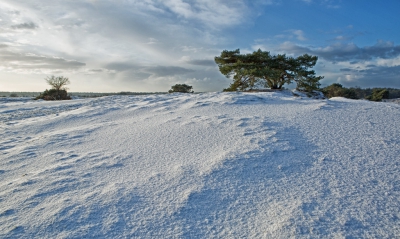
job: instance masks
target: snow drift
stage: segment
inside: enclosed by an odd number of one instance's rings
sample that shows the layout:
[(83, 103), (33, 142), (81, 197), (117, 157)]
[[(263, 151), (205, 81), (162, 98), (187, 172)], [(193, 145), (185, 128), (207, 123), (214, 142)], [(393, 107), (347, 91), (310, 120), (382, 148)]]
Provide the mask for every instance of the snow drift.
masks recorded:
[(117, 96), (57, 102), (31, 101), (3, 101), (0, 106), (0, 238), (250, 238), (286, 238), (290, 237), (309, 238), (350, 238), (354, 237), (391, 238), (400, 236), (400, 182), (399, 165), (400, 143), (400, 106), (393, 103), (379, 103), (338, 98), (319, 100), (293, 96), (290, 92), (262, 93), (219, 93), (131, 96)]

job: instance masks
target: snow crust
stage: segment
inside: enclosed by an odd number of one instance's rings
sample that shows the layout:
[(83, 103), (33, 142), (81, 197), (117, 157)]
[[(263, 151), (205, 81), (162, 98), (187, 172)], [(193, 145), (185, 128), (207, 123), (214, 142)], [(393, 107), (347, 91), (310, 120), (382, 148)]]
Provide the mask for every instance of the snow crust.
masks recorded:
[(129, 96), (116, 96), (56, 102), (21, 100), (0, 102), (0, 238), (330, 238), (400, 238), (400, 178), (399, 174), (400, 134), (400, 105), (392, 103), (379, 103), (338, 98), (323, 100), (295, 97), (289, 92), (265, 92), (261, 93), (218, 93)]

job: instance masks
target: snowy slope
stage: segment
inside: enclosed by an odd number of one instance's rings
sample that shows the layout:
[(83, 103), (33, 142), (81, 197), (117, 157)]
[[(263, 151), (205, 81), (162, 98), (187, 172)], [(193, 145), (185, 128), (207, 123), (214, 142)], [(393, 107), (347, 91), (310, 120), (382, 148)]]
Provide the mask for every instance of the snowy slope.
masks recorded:
[(400, 120), (400, 105), (389, 103), (377, 103), (336, 98), (328, 100), (318, 100), (292, 96), (290, 92), (268, 92), (264, 93), (218, 93), (135, 96), (115, 96), (58, 102), (30, 101), (2, 101), (0, 105), (0, 238), (291, 238), (400, 238)]

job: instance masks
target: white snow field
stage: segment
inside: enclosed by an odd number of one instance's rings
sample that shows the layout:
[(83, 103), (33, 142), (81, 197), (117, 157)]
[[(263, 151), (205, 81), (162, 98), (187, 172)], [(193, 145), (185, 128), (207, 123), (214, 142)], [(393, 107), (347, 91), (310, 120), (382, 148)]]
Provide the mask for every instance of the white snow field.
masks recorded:
[(291, 92), (265, 92), (261, 93), (216, 93), (131, 96), (117, 96), (56, 102), (22, 100), (16, 101), (1, 100), (0, 106), (0, 238), (400, 238), (400, 105), (393, 103), (379, 103), (339, 98), (324, 100), (293, 96)]

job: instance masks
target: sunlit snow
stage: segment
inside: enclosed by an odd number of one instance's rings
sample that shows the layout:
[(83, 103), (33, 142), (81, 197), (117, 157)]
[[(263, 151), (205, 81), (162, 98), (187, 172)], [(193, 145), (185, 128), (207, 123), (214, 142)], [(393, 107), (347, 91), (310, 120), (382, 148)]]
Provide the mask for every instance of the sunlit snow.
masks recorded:
[(400, 105), (339, 98), (327, 100), (293, 96), (291, 92), (268, 92), (264, 93), (219, 93), (118, 96), (55, 102), (1, 99), (0, 105), (0, 238), (291, 238), (395, 238), (400, 236)]

